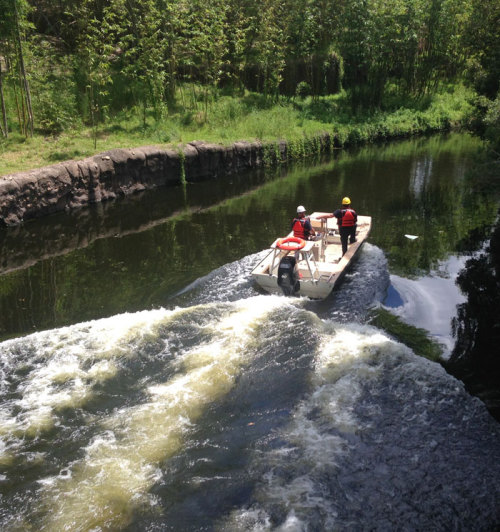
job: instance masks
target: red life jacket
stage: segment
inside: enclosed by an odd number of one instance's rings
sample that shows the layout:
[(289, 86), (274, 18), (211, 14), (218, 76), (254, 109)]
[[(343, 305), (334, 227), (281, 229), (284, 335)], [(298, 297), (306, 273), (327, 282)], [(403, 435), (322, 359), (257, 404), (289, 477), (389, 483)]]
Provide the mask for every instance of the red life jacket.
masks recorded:
[(355, 211), (351, 209), (345, 209), (347, 210), (342, 210), (341, 226), (344, 227), (351, 227), (355, 225), (356, 223)]
[(305, 223), (307, 219), (306, 217), (302, 218), (296, 218), (293, 220), (292, 227), (294, 235), (294, 237), (305, 239), (309, 236), (309, 231), (305, 231)]

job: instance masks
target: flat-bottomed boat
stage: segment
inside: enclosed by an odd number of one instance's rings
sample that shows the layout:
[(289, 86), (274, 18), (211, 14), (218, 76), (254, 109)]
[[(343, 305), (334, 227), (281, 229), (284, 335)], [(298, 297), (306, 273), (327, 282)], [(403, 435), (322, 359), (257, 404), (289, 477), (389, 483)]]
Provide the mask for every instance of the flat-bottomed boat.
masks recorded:
[(283, 238), (278, 238), (271, 244), (269, 254), (254, 267), (252, 275), (260, 286), (269, 293), (302, 296), (317, 299), (323, 299), (327, 297), (342, 277), (346, 270), (358, 253), (369, 234), (371, 227), (371, 217), (357, 215), (356, 241), (348, 246), (347, 252), (342, 256), (342, 247), (336, 219), (331, 213), (315, 212), (310, 217), (311, 224), (317, 235), (314, 240), (304, 240), (293, 237), (293, 232)]

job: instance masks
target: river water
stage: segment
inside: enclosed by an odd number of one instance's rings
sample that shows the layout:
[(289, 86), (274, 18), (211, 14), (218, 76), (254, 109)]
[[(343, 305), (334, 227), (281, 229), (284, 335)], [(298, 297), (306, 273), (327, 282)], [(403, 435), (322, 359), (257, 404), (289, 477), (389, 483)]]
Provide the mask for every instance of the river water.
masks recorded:
[[(305, 166), (274, 172), (261, 172), (190, 186), (185, 190), (164, 190), (71, 215), (60, 215), (0, 234), (2, 248), (0, 375), (0, 526), (2, 530), (297, 531), (348, 530), (495, 530), (500, 523), (500, 426), (480, 403), (438, 364), (422, 358), (369, 323), (369, 308), (382, 305), (413, 325), (425, 328), (443, 345), (444, 357), (451, 346), (448, 318), (461, 298), (452, 281), (458, 267), (481, 243), (480, 233), (495, 217), (495, 206), (472, 193), (465, 174), (481, 146), (464, 134), (366, 148)], [(373, 215), (373, 235), (339, 289), (323, 302), (261, 294), (250, 278), (250, 271), (274, 237), (286, 233), (297, 203), (314, 210), (331, 210), (348, 193), (359, 213)]]

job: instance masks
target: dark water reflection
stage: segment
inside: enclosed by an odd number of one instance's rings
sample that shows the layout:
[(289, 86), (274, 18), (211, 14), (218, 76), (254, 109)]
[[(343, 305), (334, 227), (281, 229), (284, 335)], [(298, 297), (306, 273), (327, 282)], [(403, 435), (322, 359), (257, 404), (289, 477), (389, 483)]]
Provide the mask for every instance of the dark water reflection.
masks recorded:
[[(169, 299), (183, 287), (220, 266), (263, 249), (278, 235), (285, 234), (297, 204), (305, 204), (308, 209), (330, 211), (336, 208), (341, 197), (348, 194), (358, 212), (372, 215), (374, 224), (370, 242), (385, 251), (391, 272), (407, 276), (426, 272), (448, 254), (458, 249), (472, 231), (482, 230), (491, 223), (496, 208), (487, 199), (471, 195), (463, 177), (481, 148), (480, 143), (469, 135), (457, 134), (362, 148), (354, 152), (339, 152), (327, 160), (313, 161), (276, 170), (264, 170), (180, 188), (165, 188), (69, 214), (60, 214), (13, 228), (0, 229), (0, 339), (124, 312), (168, 305)], [(418, 239), (409, 241), (404, 234), (419, 235)]]

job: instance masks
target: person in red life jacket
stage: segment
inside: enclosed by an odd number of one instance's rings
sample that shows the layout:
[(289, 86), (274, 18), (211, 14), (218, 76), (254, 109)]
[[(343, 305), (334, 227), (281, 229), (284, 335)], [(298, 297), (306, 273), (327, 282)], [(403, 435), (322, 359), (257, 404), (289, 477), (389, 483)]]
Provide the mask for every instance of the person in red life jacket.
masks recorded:
[(351, 201), (349, 197), (344, 197), (342, 201), (342, 208), (336, 210), (333, 214), (337, 219), (342, 247), (342, 255), (344, 255), (348, 248), (348, 239), (350, 244), (356, 242), (357, 213), (351, 207)]
[(301, 205), (297, 207), (297, 215), (292, 222), (291, 227), (293, 231), (294, 237), (301, 238), (307, 240), (316, 234), (311, 224), (309, 217), (306, 216), (306, 210), (304, 206)]

